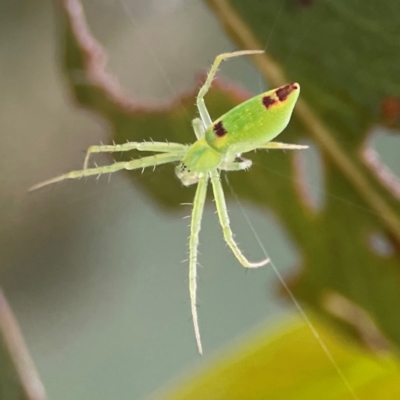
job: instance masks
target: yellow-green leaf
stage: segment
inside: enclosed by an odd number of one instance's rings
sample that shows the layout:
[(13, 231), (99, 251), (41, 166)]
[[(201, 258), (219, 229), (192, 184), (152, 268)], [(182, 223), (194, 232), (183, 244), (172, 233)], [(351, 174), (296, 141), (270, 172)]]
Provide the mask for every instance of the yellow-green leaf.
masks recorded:
[(220, 357), (209, 366), (187, 378), (185, 383), (175, 384), (178, 388), (170, 389), (168, 394), (155, 396), (155, 400), (253, 400), (258, 399), (279, 400), (283, 399), (298, 400), (320, 399), (329, 400), (343, 400), (354, 399), (350, 392), (352, 389), (360, 399), (397, 399), (400, 395), (400, 370), (396, 360), (388, 355), (375, 356), (369, 355), (340, 336), (336, 336), (319, 324), (315, 324), (324, 341), (336, 360), (338, 366), (347, 379), (351, 388), (350, 391), (341, 379), (337, 371), (318, 345), (308, 326), (298, 321), (293, 321), (271, 335), (270, 331), (263, 331), (256, 336), (246, 340), (244, 345), (238, 342), (231, 352)]

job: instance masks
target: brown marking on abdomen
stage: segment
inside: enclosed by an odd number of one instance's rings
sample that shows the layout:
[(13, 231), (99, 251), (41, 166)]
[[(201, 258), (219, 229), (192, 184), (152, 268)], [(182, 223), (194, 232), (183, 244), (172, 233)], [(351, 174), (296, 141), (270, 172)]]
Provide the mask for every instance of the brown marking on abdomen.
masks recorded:
[(268, 109), (276, 103), (276, 99), (275, 101), (271, 96), (265, 96), (262, 98), (262, 102), (266, 109)]
[(223, 126), (223, 125), (222, 121), (218, 121), (213, 127), (213, 130), (218, 137), (222, 137), (226, 135), (228, 133)]
[(286, 100), (287, 98), (293, 91), (298, 89), (298, 87), (296, 84), (292, 83), (284, 86), (276, 90), (275, 94), (276, 94), (280, 102), (281, 101), (282, 102)]

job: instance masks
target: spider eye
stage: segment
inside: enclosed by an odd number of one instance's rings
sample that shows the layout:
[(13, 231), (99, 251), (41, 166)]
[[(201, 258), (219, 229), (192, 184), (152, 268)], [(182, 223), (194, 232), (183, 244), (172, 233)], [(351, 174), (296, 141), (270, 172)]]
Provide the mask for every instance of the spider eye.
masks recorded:
[(182, 163), (180, 163), (176, 168), (176, 174), (177, 176), (185, 186), (188, 186), (194, 184), (198, 182), (198, 173), (194, 172), (193, 172), (189, 169), (188, 168), (186, 164)]
[(183, 163), (182, 164), (181, 162), (180, 167), (182, 173), (185, 172), (190, 173), (191, 171), (192, 170), (188, 169), (187, 165)]

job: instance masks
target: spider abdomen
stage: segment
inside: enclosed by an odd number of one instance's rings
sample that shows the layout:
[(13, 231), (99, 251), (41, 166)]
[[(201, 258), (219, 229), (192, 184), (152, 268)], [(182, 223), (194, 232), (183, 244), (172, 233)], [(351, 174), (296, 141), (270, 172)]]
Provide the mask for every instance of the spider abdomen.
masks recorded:
[(300, 91), (300, 86), (296, 83), (292, 83), (269, 91), (256, 96), (240, 104), (213, 122), (207, 129), (205, 133), (205, 138), (210, 147), (221, 153), (226, 153), (229, 151), (240, 152), (249, 151), (255, 149), (258, 145), (267, 143), (280, 134), (287, 125), (289, 121)]

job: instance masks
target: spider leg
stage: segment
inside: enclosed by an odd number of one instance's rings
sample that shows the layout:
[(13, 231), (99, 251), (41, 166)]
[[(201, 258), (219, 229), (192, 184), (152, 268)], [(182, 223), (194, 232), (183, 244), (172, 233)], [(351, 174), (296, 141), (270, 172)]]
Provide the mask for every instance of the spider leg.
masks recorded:
[(199, 328), (197, 308), (196, 304), (197, 282), (197, 255), (199, 243), (199, 235), (206, 196), (208, 181), (208, 176), (207, 175), (200, 176), (193, 204), (190, 229), (189, 250), (189, 286), (191, 309), (192, 316), (196, 341), (199, 353), (202, 354), (202, 346)]
[(132, 170), (142, 168), (178, 161), (182, 159), (182, 153), (162, 153), (137, 159), (127, 162), (117, 162), (111, 165), (104, 166), (93, 168), (73, 171), (59, 176), (35, 185), (30, 188), (29, 191), (33, 191), (44, 187), (51, 184), (63, 181), (67, 179), (76, 179), (88, 176), (99, 175), (106, 173), (112, 173), (121, 170)]
[(205, 128), (203, 122), (200, 118), (196, 118), (192, 120), (192, 126), (195, 133), (196, 138), (199, 139), (203, 138), (204, 136)]
[(228, 53), (224, 53), (217, 56), (214, 61), (204, 83), (200, 89), (197, 98), (196, 102), (199, 113), (205, 127), (211, 126), (212, 121), (205, 104), (204, 99), (206, 94), (210, 88), (213, 80), (220, 64), (224, 60), (229, 58), (236, 57), (244, 55), (255, 54), (263, 53), (265, 51), (259, 50), (247, 50), (243, 51), (239, 51)]
[(289, 144), (277, 142), (269, 142), (265, 144), (258, 147), (256, 148), (263, 149), (286, 149), (290, 150), (305, 149), (309, 148), (309, 146), (307, 145), (305, 145)]
[(219, 172), (216, 170), (210, 171), (212, 185), (216, 204), (217, 211), (220, 223), (223, 231), (223, 235), (226, 242), (231, 249), (234, 254), (243, 267), (250, 268), (254, 268), (262, 266), (269, 262), (269, 257), (259, 262), (252, 262), (248, 261), (246, 257), (242, 253), (238, 246), (234, 240), (232, 231), (230, 227), (230, 222), (228, 214), (227, 209), (225, 198), (222, 186), (220, 180)]
[(122, 152), (134, 150), (145, 151), (149, 151), (165, 153), (174, 152), (185, 152), (189, 146), (177, 143), (161, 142), (129, 142), (124, 144), (104, 145), (98, 145), (90, 146), (87, 152), (85, 157), (83, 169), (87, 169), (88, 167), (90, 155), (94, 153), (109, 152)]
[(239, 157), (232, 161), (225, 161), (218, 167), (220, 170), (229, 171), (235, 171), (246, 170), (250, 168), (252, 164), (251, 160)]

